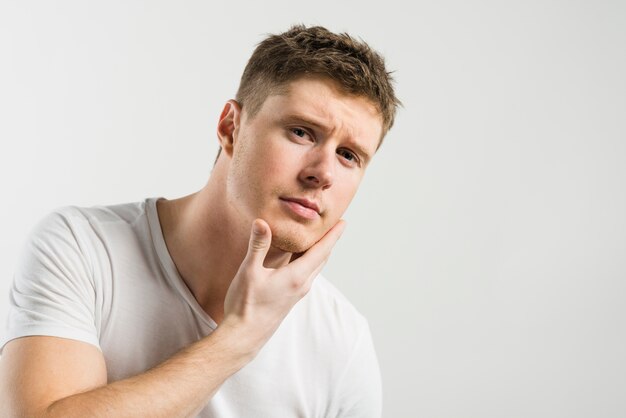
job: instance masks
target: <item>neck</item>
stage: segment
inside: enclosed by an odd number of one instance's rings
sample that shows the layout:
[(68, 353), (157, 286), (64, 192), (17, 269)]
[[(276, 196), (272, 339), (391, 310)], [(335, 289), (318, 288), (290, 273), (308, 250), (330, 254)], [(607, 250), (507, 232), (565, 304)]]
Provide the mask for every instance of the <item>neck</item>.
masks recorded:
[[(220, 179), (219, 173), (214, 172), (205, 187), (197, 193), (174, 200), (158, 200), (157, 210), (166, 245), (180, 275), (201, 307), (219, 324), (222, 320), (224, 315), (223, 307), (226, 294), (232, 280), (235, 276), (247, 252), (252, 221), (242, 219), (238, 212), (229, 207), (225, 192), (225, 179)], [(291, 254), (272, 248), (266, 259), (265, 266), (278, 267), (289, 262)]]

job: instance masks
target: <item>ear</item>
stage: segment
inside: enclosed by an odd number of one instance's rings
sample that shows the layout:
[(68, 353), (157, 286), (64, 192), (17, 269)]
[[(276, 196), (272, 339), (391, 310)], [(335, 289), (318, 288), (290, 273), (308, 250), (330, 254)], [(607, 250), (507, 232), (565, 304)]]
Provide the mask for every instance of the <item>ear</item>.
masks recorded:
[(223, 152), (230, 156), (232, 156), (234, 145), (240, 124), (241, 108), (239, 104), (234, 100), (228, 100), (226, 103), (221, 114), (217, 127), (218, 138)]

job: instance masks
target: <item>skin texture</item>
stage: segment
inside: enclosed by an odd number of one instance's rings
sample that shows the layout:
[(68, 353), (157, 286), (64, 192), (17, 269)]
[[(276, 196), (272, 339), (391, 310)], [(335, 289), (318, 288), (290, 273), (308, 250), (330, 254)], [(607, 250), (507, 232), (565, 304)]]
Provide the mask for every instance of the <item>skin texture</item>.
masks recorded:
[[(205, 187), (197, 193), (175, 200), (159, 200), (157, 208), (167, 247), (181, 276), (201, 306), (219, 325), (215, 331), (149, 371), (122, 381), (107, 382), (106, 366), (101, 352), (89, 344), (61, 338), (36, 336), (16, 339), (7, 344), (0, 360), (0, 404), (7, 417), (137, 417), (194, 417), (229, 377), (253, 359), (292, 308), (309, 290), (314, 279), (323, 267), (344, 228), (341, 217), (354, 195), (379, 142), (382, 126), (381, 118), (372, 104), (364, 98), (345, 95), (329, 80), (305, 78), (291, 83), (285, 94), (270, 96), (256, 116), (250, 120), (235, 101), (227, 101), (216, 130), (223, 150)], [(319, 216), (302, 217), (283, 198), (305, 198), (319, 206)]]

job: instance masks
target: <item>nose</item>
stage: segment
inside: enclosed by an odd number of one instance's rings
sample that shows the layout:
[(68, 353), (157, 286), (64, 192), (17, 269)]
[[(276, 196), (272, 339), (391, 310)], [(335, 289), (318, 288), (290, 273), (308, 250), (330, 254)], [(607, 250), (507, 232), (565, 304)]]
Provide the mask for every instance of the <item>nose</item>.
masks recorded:
[(299, 179), (306, 187), (313, 188), (320, 188), (323, 190), (330, 188), (332, 186), (334, 175), (334, 169), (335, 155), (334, 151), (322, 149), (318, 149), (313, 153), (311, 154), (300, 173)]

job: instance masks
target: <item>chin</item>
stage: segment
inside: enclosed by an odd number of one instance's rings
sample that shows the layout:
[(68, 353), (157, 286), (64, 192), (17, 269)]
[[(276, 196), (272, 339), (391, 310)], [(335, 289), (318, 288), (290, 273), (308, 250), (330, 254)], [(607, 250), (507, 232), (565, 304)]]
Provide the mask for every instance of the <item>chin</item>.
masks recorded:
[(272, 228), (272, 246), (282, 251), (293, 253), (303, 253), (316, 243), (320, 237), (316, 238), (311, 232), (306, 232), (304, 231), (279, 228)]
[(281, 235), (277, 235), (272, 237), (272, 246), (282, 251), (292, 253), (302, 253), (309, 249), (315, 242), (307, 242), (299, 238), (294, 237), (290, 236)]

